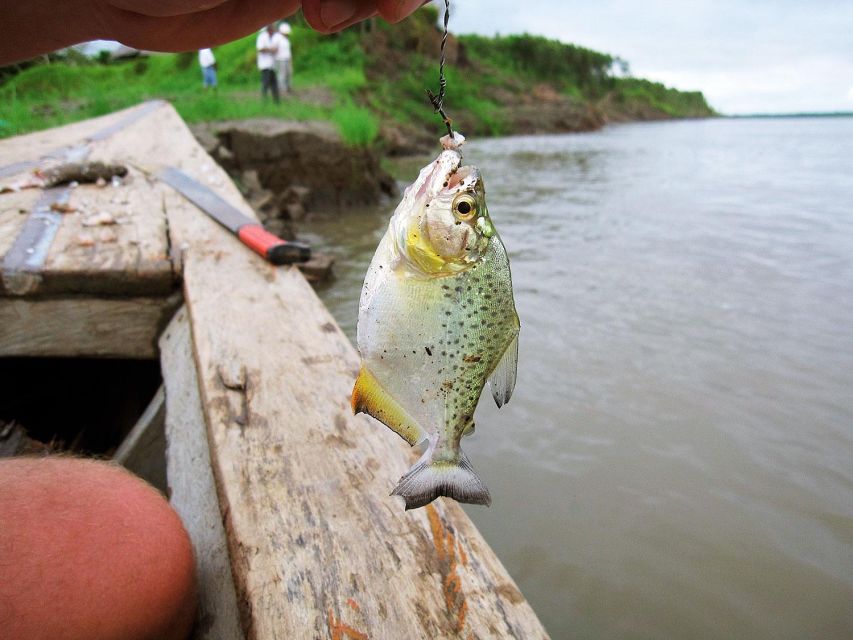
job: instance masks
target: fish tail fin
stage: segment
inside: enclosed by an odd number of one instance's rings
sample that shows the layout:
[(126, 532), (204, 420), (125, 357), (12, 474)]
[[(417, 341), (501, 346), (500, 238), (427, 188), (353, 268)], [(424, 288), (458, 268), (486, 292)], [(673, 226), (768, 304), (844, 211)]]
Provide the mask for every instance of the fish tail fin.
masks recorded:
[(400, 480), (391, 495), (404, 497), (406, 510), (424, 506), (441, 496), (447, 496), (461, 502), (490, 506), (491, 501), (490, 493), (471, 465), (466, 455), (460, 450), (458, 460), (433, 460), (429, 450)]

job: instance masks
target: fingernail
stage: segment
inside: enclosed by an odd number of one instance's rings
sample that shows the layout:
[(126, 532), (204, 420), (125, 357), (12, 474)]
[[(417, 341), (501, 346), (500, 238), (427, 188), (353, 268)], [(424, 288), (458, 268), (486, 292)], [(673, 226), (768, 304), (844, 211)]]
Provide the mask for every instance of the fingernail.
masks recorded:
[(351, 19), (355, 14), (357, 10), (357, 4), (343, 0), (327, 0), (322, 3), (320, 9), (320, 18), (326, 28), (333, 28)]

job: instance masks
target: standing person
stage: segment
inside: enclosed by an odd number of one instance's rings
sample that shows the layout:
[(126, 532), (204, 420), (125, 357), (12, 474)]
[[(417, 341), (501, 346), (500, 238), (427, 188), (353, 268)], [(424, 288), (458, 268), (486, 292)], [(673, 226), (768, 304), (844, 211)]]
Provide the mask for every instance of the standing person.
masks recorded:
[(275, 33), (275, 24), (269, 24), (265, 28), (258, 36), (256, 43), (257, 57), (257, 65), (261, 75), (261, 94), (263, 100), (268, 92), (272, 94), (274, 102), (279, 103), (279, 93), (275, 70), (275, 54), (277, 50), (273, 37)]
[(292, 84), (292, 54), (289, 39), (291, 28), (287, 22), (282, 22), (279, 26), (278, 32), (273, 37), (274, 43), (277, 49), (275, 56), (275, 68), (280, 92), (287, 93), (291, 90)]
[(202, 72), (203, 87), (206, 89), (212, 88), (215, 92), (217, 85), (216, 60), (211, 48), (200, 49), (198, 54), (199, 62)]

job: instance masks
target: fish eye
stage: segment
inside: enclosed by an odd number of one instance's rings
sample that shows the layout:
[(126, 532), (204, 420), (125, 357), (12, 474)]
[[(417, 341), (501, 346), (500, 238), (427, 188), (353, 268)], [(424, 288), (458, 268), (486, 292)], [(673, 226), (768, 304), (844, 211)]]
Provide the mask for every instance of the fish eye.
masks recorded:
[(468, 221), (474, 218), (477, 214), (477, 203), (474, 197), (467, 193), (464, 193), (457, 195), (452, 204), (452, 210), (455, 217), (459, 220)]

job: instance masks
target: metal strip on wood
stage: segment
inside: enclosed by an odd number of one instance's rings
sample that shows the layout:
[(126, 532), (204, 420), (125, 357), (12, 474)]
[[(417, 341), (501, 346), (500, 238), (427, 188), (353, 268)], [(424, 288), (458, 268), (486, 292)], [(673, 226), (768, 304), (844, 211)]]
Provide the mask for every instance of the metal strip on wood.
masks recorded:
[(150, 113), (166, 104), (164, 100), (151, 100), (142, 104), (138, 109), (124, 117), (118, 121), (98, 131), (86, 139), (90, 142), (97, 142), (103, 140), (128, 127), (146, 116)]
[(0, 179), (35, 169), (46, 160), (52, 159), (67, 162), (83, 161), (91, 151), (89, 143), (105, 140), (143, 118), (156, 109), (161, 107), (166, 103), (162, 100), (152, 100), (142, 104), (139, 108), (116, 122), (99, 130), (78, 144), (59, 147), (42, 156), (36, 160), (27, 160), (0, 167)]
[(52, 210), (52, 205), (67, 202), (70, 192), (70, 187), (58, 187), (44, 190), (24, 225), (3, 260), (2, 271), (3, 284), (6, 291), (14, 295), (24, 295), (37, 286), (41, 278), (40, 273), (62, 220), (62, 215)]
[(37, 161), (23, 161), (0, 167), (0, 178), (3, 178), (15, 175), (35, 168), (40, 163)]

